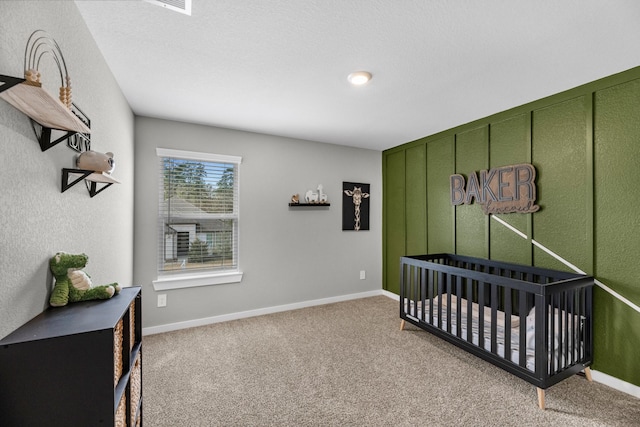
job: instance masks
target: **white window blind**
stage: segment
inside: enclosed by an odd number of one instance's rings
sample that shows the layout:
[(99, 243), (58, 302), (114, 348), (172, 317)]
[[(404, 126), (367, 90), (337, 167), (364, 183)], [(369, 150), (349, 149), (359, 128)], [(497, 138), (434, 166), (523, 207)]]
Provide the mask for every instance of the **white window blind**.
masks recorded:
[(191, 152), (158, 148), (157, 153), (159, 158), (158, 255), (158, 276), (169, 276), (196, 273), (224, 273), (238, 271), (238, 240), (239, 218), (238, 207), (239, 171), (240, 157)]

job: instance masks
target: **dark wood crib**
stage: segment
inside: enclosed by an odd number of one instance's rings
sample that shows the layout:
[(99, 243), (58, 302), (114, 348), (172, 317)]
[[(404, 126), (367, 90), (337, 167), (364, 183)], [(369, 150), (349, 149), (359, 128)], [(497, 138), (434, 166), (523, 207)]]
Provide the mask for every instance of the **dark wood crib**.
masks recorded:
[(400, 292), (400, 305), (401, 329), (409, 322), (537, 386), (539, 407), (544, 409), (545, 389), (583, 370), (587, 379), (591, 381), (590, 367), (593, 357), (593, 335), (592, 302), (594, 281), (592, 277), (579, 274), (443, 253), (401, 257)]

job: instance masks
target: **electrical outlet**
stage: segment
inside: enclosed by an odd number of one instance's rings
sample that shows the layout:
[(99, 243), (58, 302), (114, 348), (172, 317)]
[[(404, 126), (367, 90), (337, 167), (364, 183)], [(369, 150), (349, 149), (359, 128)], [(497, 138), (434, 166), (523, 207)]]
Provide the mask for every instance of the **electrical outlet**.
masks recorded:
[(365, 270), (361, 270), (360, 273), (360, 280), (364, 280), (366, 279), (366, 275)]
[(167, 303), (167, 295), (165, 294), (159, 294), (158, 296), (157, 303), (157, 307), (166, 307)]

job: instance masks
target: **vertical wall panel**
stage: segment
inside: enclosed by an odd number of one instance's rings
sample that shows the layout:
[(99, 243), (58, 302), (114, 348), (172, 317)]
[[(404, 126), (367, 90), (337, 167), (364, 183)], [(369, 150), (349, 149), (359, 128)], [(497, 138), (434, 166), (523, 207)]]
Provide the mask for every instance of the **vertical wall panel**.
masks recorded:
[[(596, 276), (606, 285), (640, 305), (640, 264), (637, 259), (640, 254), (640, 194), (637, 177), (640, 170), (640, 80), (635, 80), (596, 92), (595, 99), (594, 151), (595, 177), (596, 186), (595, 197), (596, 249)], [(596, 325), (595, 340), (598, 347), (607, 351), (596, 351), (594, 367), (606, 366), (610, 374), (640, 385), (640, 369), (637, 365), (640, 345), (640, 314), (601, 291), (596, 293), (595, 306)]]
[[(530, 163), (531, 152), (530, 147), (530, 116), (527, 112), (496, 123), (492, 123), (490, 129), (490, 143), (489, 152), (490, 168), (526, 163)], [(531, 264), (531, 244), (529, 239), (524, 239), (497, 221), (490, 220), (490, 259), (525, 264)], [(512, 214), (499, 214), (495, 216), (518, 230), (526, 234), (528, 230), (528, 222), (531, 214), (510, 213)]]
[(399, 151), (384, 157), (385, 162), (384, 199), (385, 242), (384, 249), (384, 275), (385, 289), (391, 292), (399, 293), (399, 269), (400, 257), (405, 255), (405, 244), (406, 240), (405, 229), (405, 151)]
[(454, 234), (453, 207), (450, 203), (449, 188), (449, 176), (454, 173), (454, 137), (447, 137), (427, 142), (427, 185), (428, 253), (453, 253), (455, 249), (453, 238)]
[(427, 207), (426, 198), (426, 149), (424, 144), (406, 149), (406, 173), (405, 177), (406, 187), (405, 193), (407, 209), (405, 213), (406, 221), (406, 254), (411, 255), (425, 254), (427, 250), (427, 222), (426, 211)]
[[(586, 138), (587, 120), (585, 97), (579, 97), (534, 111), (533, 118), (533, 163), (537, 170), (538, 203), (541, 207), (540, 211), (535, 213), (533, 219), (533, 236), (535, 240), (563, 258), (583, 269), (589, 269), (592, 263), (587, 246), (592, 244), (591, 238), (592, 232), (588, 227), (592, 213), (586, 211), (592, 189), (589, 181), (588, 158)], [(568, 268), (538, 248), (534, 249), (534, 263), (538, 266), (568, 270)]]
[[(488, 258), (487, 248), (488, 244), (487, 235), (487, 217), (483, 212), (480, 205), (475, 202), (469, 205), (460, 205), (456, 207), (456, 254)], [(456, 142), (456, 172), (465, 176), (468, 183), (469, 173), (476, 172), (488, 168), (488, 127), (484, 126), (457, 135)]]

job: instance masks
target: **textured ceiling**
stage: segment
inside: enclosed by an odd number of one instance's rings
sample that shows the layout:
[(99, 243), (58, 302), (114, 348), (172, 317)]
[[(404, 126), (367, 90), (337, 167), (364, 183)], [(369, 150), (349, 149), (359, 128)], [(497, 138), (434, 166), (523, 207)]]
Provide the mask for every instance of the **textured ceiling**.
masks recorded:
[[(378, 150), (382, 150), (468, 122), (640, 65), (640, 2), (636, 0), (212, 0), (193, 0), (191, 17), (141, 1), (75, 1), (135, 114)], [(363, 87), (350, 87), (346, 78), (349, 73), (364, 69), (374, 74), (371, 82)]]

